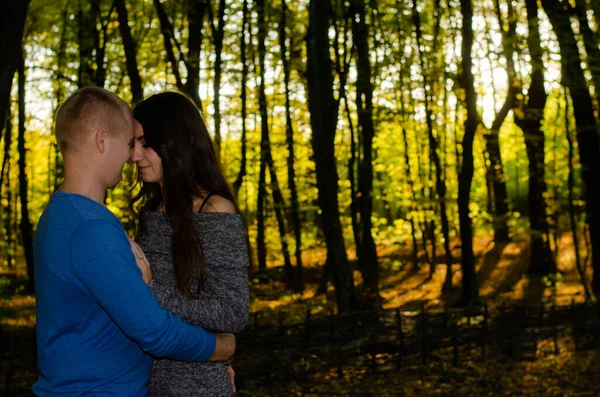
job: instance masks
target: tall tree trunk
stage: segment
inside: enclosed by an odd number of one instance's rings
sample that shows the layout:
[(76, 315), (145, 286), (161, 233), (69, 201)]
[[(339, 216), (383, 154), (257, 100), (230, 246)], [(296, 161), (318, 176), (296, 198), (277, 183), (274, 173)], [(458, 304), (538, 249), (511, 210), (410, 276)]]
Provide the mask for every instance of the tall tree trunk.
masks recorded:
[(573, 159), (574, 155), (573, 140), (569, 125), (569, 100), (567, 91), (565, 88), (565, 133), (568, 143), (568, 195), (569, 217), (572, 231), (573, 245), (575, 253), (575, 262), (577, 270), (579, 274), (584, 291), (586, 300), (591, 299), (591, 294), (589, 290), (586, 274), (581, 261), (579, 249), (579, 239), (574, 200), (574, 172)]
[(0, 200), (2, 200), (2, 193), (5, 180), (7, 187), (7, 205), (2, 207), (4, 209), (0, 215), (4, 224), (6, 243), (6, 261), (8, 268), (12, 268), (12, 262), (11, 237), (13, 232), (11, 227), (12, 217), (11, 205), (12, 199), (12, 192), (10, 184), (10, 172), (11, 168), (10, 151), (12, 140), (12, 119), (9, 103), (5, 126), (3, 159), (0, 174)]
[(11, 180), (10, 178), (11, 172), (11, 166), (10, 161), (7, 166), (6, 173), (6, 183), (7, 187), (6, 196), (7, 204), (5, 208), (4, 215), (6, 243), (7, 251), (6, 249), (7, 256), (6, 260), (9, 268), (12, 267), (14, 256), (15, 251), (13, 246), (14, 242), (13, 238), (15, 230), (13, 226), (13, 217), (16, 218), (15, 213), (13, 210), (12, 201), (13, 203), (13, 192), (10, 184)]
[[(167, 61), (171, 66), (172, 72), (175, 78), (177, 89), (187, 94), (201, 111), (203, 110), (199, 92), (199, 76), (200, 54), (202, 42), (202, 31), (203, 21), (207, 5), (206, 1), (202, 0), (190, 0), (188, 4), (188, 21), (189, 27), (187, 60), (184, 56), (180, 45), (175, 36), (174, 28), (160, 0), (152, 0), (158, 15), (164, 45), (167, 55)], [(184, 64), (187, 71), (187, 78), (184, 84), (179, 71), (179, 63), (181, 60)], [(178, 50), (179, 60), (175, 56), (175, 46)]]
[(0, 3), (0, 37), (3, 37), (0, 41), (0, 82), (0, 119), (3, 123), (9, 110), (11, 89), (14, 75), (20, 61), (24, 27), (30, 0), (5, 0)]
[[(522, 100), (516, 101), (513, 111), (515, 122), (523, 131), (529, 163), (529, 178), (528, 205), (530, 225), (530, 261), (529, 272), (533, 274), (542, 274), (556, 271), (556, 266), (548, 238), (549, 228), (547, 217), (547, 206), (545, 197), (547, 189), (545, 178), (545, 137), (541, 127), (547, 95), (544, 86), (544, 71), (540, 41), (536, 0), (526, 0), (526, 6), (529, 31), (528, 42), (531, 62), (531, 80), (526, 103)], [(514, 85), (520, 92), (520, 82)], [(516, 40), (516, 36), (512, 36), (511, 41)]]
[(136, 57), (136, 44), (132, 36), (130, 28), (127, 9), (125, 4), (125, 0), (114, 0), (114, 4), (117, 9), (120, 33), (123, 41), (124, 50), (126, 57), (126, 66), (129, 77), (132, 97), (132, 101), (135, 105), (143, 100), (144, 96), (143, 88)]
[(247, 85), (246, 87), (248, 73), (248, 69), (246, 49), (246, 37), (248, 21), (248, 16), (249, 12), (248, 7), (248, 0), (243, 0), (242, 17), (242, 32), (240, 42), (241, 59), (242, 65), (241, 88), (241, 105), (242, 131), (240, 141), (241, 139), (241, 153), (240, 168), (236, 179), (233, 184), (234, 189), (237, 195), (243, 182), (243, 179), (247, 172), (246, 166), (247, 164), (247, 130), (246, 126), (247, 110)]
[(97, 75), (99, 71), (96, 67), (98, 64), (103, 65), (103, 59), (100, 59), (100, 55), (97, 51), (100, 47), (100, 41), (99, 32), (97, 26), (100, 11), (99, 4), (99, 0), (93, 0), (89, 1), (79, 0), (78, 9), (78, 32), (79, 54), (78, 87), (80, 88), (97, 85)]
[(473, 18), (473, 12), (471, 0), (460, 0), (461, 12), (463, 17), (462, 36), (462, 82), (465, 92), (467, 115), (464, 126), (465, 130), (462, 145), (462, 162), (458, 185), (458, 200), (460, 231), (462, 247), (462, 260), (461, 264), (462, 272), (462, 286), (460, 304), (467, 305), (475, 302), (479, 296), (473, 249), (473, 239), (472, 226), (469, 207), (471, 185), (474, 172), (473, 155), (473, 142), (479, 122), (479, 116), (477, 112), (477, 103), (472, 70), (472, 60), (473, 30), (472, 26)]
[[(450, 247), (449, 224), (446, 205), (446, 195), (447, 189), (445, 181), (442, 175), (442, 167), (438, 151), (438, 143), (433, 130), (433, 126), (432, 95), (430, 91), (430, 85), (427, 78), (425, 63), (425, 57), (422, 51), (422, 35), (420, 17), (417, 6), (417, 1), (413, 0), (413, 18), (416, 29), (416, 35), (423, 80), (423, 85), (425, 93), (425, 101), (426, 119), (430, 156), (435, 167), (435, 183), (437, 194), (437, 198), (439, 205), (441, 225), (444, 242), (445, 260), (447, 272), (443, 289), (448, 290), (452, 285), (452, 255)], [(435, 264), (435, 238), (432, 242), (433, 254), (433, 261)], [(431, 227), (430, 233), (434, 236), (435, 228)], [(437, 18), (436, 29), (439, 25), (439, 15)], [(436, 52), (435, 45), (432, 52)]]
[(217, 26), (215, 27), (211, 17), (211, 23), (213, 33), (215, 57), (214, 69), (215, 73), (214, 78), (214, 101), (213, 99), (214, 109), (215, 137), (215, 145), (220, 153), (221, 141), (221, 121), (220, 96), (222, 69), (222, 54), (224, 34), (224, 17), (226, 4), (225, 0), (219, 0), (219, 6), (217, 18)]
[(19, 190), (21, 210), (21, 215), (20, 228), (28, 276), (28, 293), (34, 293), (34, 266), (32, 226), (29, 217), (27, 191), (28, 193), (28, 184), (26, 170), (25, 128), (25, 73), (24, 58), (25, 54), (21, 52), (21, 59), (18, 66), (18, 98), (19, 112), (18, 145), (19, 159), (18, 163), (19, 169)]
[(512, 2), (508, 2), (507, 28), (501, 13), (500, 2), (496, 0), (495, 5), (498, 22), (501, 29), (503, 50), (506, 63), (508, 89), (504, 103), (500, 110), (495, 116), (490, 129), (483, 132), (490, 163), (489, 173), (493, 190), (494, 228), (494, 237), (496, 242), (505, 242), (509, 241), (508, 217), (509, 213), (508, 197), (505, 174), (500, 149), (499, 141), (500, 129), (510, 111), (514, 106), (515, 97), (518, 91), (515, 85), (515, 75), (513, 55), (516, 38), (516, 18), (513, 11)]
[[(200, 75), (200, 55), (202, 46), (203, 34), (203, 23), (207, 8), (209, 5), (206, 0), (189, 0), (188, 5), (188, 48), (187, 59), (183, 59), (183, 54), (179, 50), (180, 56), (183, 60), (187, 70), (187, 75), (185, 85), (185, 91), (192, 99), (198, 108), (202, 110), (202, 103), (199, 95)], [(172, 42), (176, 42), (172, 25), (169, 21)]]
[(338, 309), (339, 312), (348, 312), (358, 306), (358, 297), (355, 290), (352, 270), (348, 262), (340, 219), (338, 200), (338, 178), (335, 155), (334, 142), (337, 126), (339, 103), (334, 97), (332, 65), (330, 54), (330, 45), (328, 36), (330, 9), (329, 1), (319, 0), (309, 0), (309, 20), (307, 36), (307, 72), (308, 106), (311, 117), (312, 134), (311, 139), (315, 160), (319, 205), (321, 209), (321, 222), (327, 247), (327, 260), (331, 265)]
[[(2, 191), (4, 182), (5, 174), (8, 174), (7, 169), (7, 165), (10, 169), (10, 150), (12, 142), (12, 124), (10, 107), (9, 105), (8, 110), (6, 117), (4, 132), (4, 146), (3, 159), (1, 168), (0, 173), (0, 201), (1, 199)], [(10, 184), (11, 183), (7, 182), (9, 189), (10, 191)], [(7, 180), (8, 182), (8, 175)]]
[(372, 234), (373, 180), (373, 140), (375, 133), (373, 122), (373, 107), (372, 103), (373, 89), (371, 78), (371, 70), (368, 39), (369, 35), (369, 28), (367, 24), (364, 0), (351, 0), (349, 10), (352, 21), (353, 44), (356, 54), (357, 79), (356, 84), (356, 101), (359, 128), (362, 138), (361, 156), (358, 171), (358, 193), (360, 197), (359, 206), (361, 222), (361, 255), (358, 259), (359, 267), (363, 276), (365, 291), (370, 300), (377, 302), (379, 295), (379, 270), (376, 246)]
[(266, 46), (265, 42), (267, 33), (267, 24), (265, 14), (265, 5), (264, 0), (257, 0), (256, 4), (258, 19), (258, 38), (259, 72), (260, 79), (259, 92), (259, 104), (261, 120), (261, 165), (264, 160), (269, 169), (274, 208), (279, 230), (284, 260), (284, 266), (288, 287), (294, 286), (294, 276), (287, 241), (286, 231), (284, 219), (284, 207), (283, 198), (280, 188), (272, 155), (270, 137), (268, 118), (268, 107), (266, 95), (265, 70)]
[[(265, 211), (266, 189), (266, 174), (267, 162), (265, 154), (262, 149), (262, 144), (261, 145), (260, 163), (259, 176), (259, 180), (258, 184), (256, 217), (257, 221), (257, 252), (258, 266), (259, 270), (266, 270), (266, 260), (267, 254), (265, 236)], [(260, 142), (262, 143), (262, 137)]]
[(574, 11), (578, 19), (580, 32), (582, 37), (587, 55), (587, 68), (591, 73), (594, 86), (595, 98), (597, 103), (597, 107), (600, 108), (600, 50), (598, 43), (597, 36), (595, 36), (589, 25), (587, 14), (587, 6), (585, 0), (576, 0), (575, 3)]
[[(178, 62), (175, 56), (173, 45), (174, 37), (173, 27), (160, 0), (153, 0), (153, 3), (157, 12), (162, 33), (165, 50), (167, 54), (167, 61), (171, 66), (172, 71), (176, 81), (177, 88), (181, 91), (190, 94), (186, 89), (182, 81), (178, 66)], [(201, 39), (194, 39), (192, 42), (192, 38), (202, 33), (190, 29), (188, 55), (188, 57), (192, 59), (192, 64), (195, 57), (194, 55), (196, 52), (199, 59), (199, 49), (196, 49), (193, 44), (197, 42), (201, 43)], [(196, 9), (193, 5), (197, 2), (193, 0), (188, 13), (195, 13)], [(188, 15), (189, 22), (190, 24), (198, 18), (192, 15)], [(188, 75), (188, 80), (194, 77)]]
[(283, 66), (286, 114), (286, 142), (288, 150), (287, 166), (288, 176), (288, 186), (290, 190), (291, 203), (291, 216), (296, 244), (295, 256), (296, 262), (296, 270), (295, 281), (298, 285), (294, 286), (299, 290), (303, 290), (303, 278), (302, 249), (301, 228), (298, 195), (296, 185), (296, 179), (294, 163), (295, 159), (294, 142), (294, 132), (291, 113), (290, 94), (290, 65), (291, 61), (288, 57), (287, 36), (286, 30), (287, 26), (287, 16), (288, 8), (285, 0), (282, 0), (281, 9), (281, 14), (279, 26), (279, 41), (281, 52), (281, 58)]
[[(410, 70), (410, 65), (407, 61), (407, 66), (401, 65), (399, 73), (400, 97), (396, 99), (400, 106), (401, 128), (402, 139), (404, 146), (404, 160), (406, 167), (406, 180), (409, 186), (410, 199), (409, 202), (409, 214), (408, 219), (411, 227), (412, 247), (412, 267), (415, 271), (419, 266), (417, 231), (415, 220), (415, 191), (410, 162), (407, 132), (405, 127), (406, 123), (406, 103), (403, 88), (403, 84), (405, 79), (404, 70), (406, 69)], [(398, 17), (396, 25), (398, 37), (400, 41), (399, 50), (400, 48), (400, 55), (403, 59), (406, 44), (404, 38), (409, 36), (404, 30), (404, 26)], [(403, 8), (399, 0), (396, 0), (396, 8), (399, 15), (403, 14)]]
[[(55, 122), (56, 110), (62, 105), (64, 98), (64, 85), (62, 75), (64, 75), (67, 61), (66, 51), (67, 41), (67, 34), (70, 12), (70, 5), (71, 1), (67, 0), (62, 15), (62, 23), (59, 46), (57, 52), (56, 58), (57, 68), (57, 74), (55, 81), (56, 86), (55, 91), (56, 104), (55, 107), (53, 123)], [(53, 169), (52, 191), (56, 191), (64, 179), (64, 164), (63, 159), (57, 144), (56, 139), (52, 139), (52, 151), (54, 155), (53, 164), (49, 157), (48, 163), (49, 169)]]
[(560, 48), (563, 80), (570, 92), (576, 124), (578, 145), (582, 169), (581, 174), (585, 187), (586, 209), (586, 219), (589, 226), (594, 274), (592, 288), (596, 296), (600, 295), (600, 181), (596, 175), (600, 169), (600, 142), (598, 130), (591, 98), (581, 65), (581, 58), (578, 50), (577, 43), (569, 18), (561, 3), (556, 0), (542, 0), (543, 7), (557, 35)]
[(343, 97), (347, 120), (350, 132), (350, 153), (348, 161), (348, 177), (350, 185), (350, 192), (351, 198), (350, 207), (351, 221), (357, 258), (362, 258), (361, 250), (362, 246), (361, 239), (361, 230), (358, 217), (359, 209), (359, 199), (357, 194), (356, 181), (356, 172), (357, 152), (356, 135), (351, 115), (351, 113), (347, 97)]

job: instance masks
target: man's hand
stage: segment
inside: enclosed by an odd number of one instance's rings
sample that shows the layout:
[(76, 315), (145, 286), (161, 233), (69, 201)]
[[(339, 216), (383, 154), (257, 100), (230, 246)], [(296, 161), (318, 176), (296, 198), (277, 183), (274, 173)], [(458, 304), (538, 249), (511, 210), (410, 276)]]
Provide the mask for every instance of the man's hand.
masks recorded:
[(236, 348), (236, 340), (234, 334), (215, 334), (216, 338), (216, 344), (215, 351), (208, 361), (226, 361), (230, 360), (234, 353)]
[(150, 265), (143, 251), (133, 240), (129, 239), (132, 250), (134, 254), (137, 266), (140, 268), (144, 282), (147, 284), (152, 280), (152, 274), (151, 270)]

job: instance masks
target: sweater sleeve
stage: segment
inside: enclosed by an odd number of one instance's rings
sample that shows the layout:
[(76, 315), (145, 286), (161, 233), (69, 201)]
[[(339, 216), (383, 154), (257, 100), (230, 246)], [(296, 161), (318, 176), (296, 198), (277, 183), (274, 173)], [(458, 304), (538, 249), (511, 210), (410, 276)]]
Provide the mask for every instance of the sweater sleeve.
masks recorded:
[[(230, 268), (228, 272), (219, 271), (215, 272), (209, 283), (209, 293), (202, 293), (198, 299), (187, 299), (180, 294), (176, 287), (164, 285), (153, 279), (149, 284), (150, 289), (164, 308), (178, 315), (186, 322), (203, 327), (214, 332), (223, 332), (240, 333), (245, 327), (248, 319), (249, 303), (248, 278), (247, 268)], [(226, 278), (229, 282), (222, 281)]]
[(156, 280), (152, 280), (149, 284), (150, 289), (155, 295), (162, 306), (180, 316), (186, 322), (203, 327), (214, 332), (228, 332), (237, 333), (243, 330), (248, 320), (249, 300), (248, 272), (249, 262), (243, 226), (241, 222), (216, 224), (210, 231), (211, 236), (210, 240), (206, 241), (209, 276), (206, 291), (203, 291), (198, 299), (188, 299), (182, 296), (175, 286), (163, 284)]
[(185, 361), (207, 361), (214, 352), (216, 344), (215, 336), (199, 327), (188, 325), (179, 318), (161, 307), (142, 279), (141, 272), (137, 266), (127, 238), (123, 230), (110, 222), (103, 220), (90, 220), (81, 223), (74, 231), (70, 240), (70, 258), (74, 271), (89, 293), (99, 304), (128, 337), (137, 342), (144, 351), (156, 356)]

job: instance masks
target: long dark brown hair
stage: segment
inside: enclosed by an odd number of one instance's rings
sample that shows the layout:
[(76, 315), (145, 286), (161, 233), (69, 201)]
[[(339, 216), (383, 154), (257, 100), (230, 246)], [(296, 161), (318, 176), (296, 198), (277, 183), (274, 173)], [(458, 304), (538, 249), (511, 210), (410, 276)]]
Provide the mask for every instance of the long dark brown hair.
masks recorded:
[(145, 143), (157, 153), (162, 162), (162, 190), (158, 183), (144, 183), (138, 170), (137, 181), (142, 184), (140, 191), (130, 202), (130, 208), (142, 207), (139, 212), (139, 232), (146, 233), (146, 221), (143, 212), (147, 210), (156, 211), (162, 203), (173, 230), (172, 254), (174, 259), (174, 270), (178, 288), (185, 297), (197, 298), (199, 293), (206, 288), (207, 268), (201, 237), (194, 226), (193, 199), (212, 193), (223, 197), (232, 203), (239, 214), (239, 210), (232, 189), (224, 177), (218, 156), (201, 113), (192, 101), (182, 94), (174, 92), (165, 92), (149, 97), (134, 108), (134, 117), (143, 126)]

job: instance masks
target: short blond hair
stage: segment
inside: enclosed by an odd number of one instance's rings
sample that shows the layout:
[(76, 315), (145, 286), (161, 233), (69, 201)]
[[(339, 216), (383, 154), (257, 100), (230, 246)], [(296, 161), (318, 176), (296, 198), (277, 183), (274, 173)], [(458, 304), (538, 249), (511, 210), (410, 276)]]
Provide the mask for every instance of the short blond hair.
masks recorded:
[(55, 134), (60, 149), (62, 153), (76, 149), (84, 142), (87, 134), (100, 128), (106, 128), (109, 133), (113, 133), (121, 126), (126, 123), (132, 126), (133, 118), (130, 106), (115, 94), (105, 89), (98, 87), (87, 87), (78, 90), (67, 99), (60, 107), (57, 113), (55, 127)]

